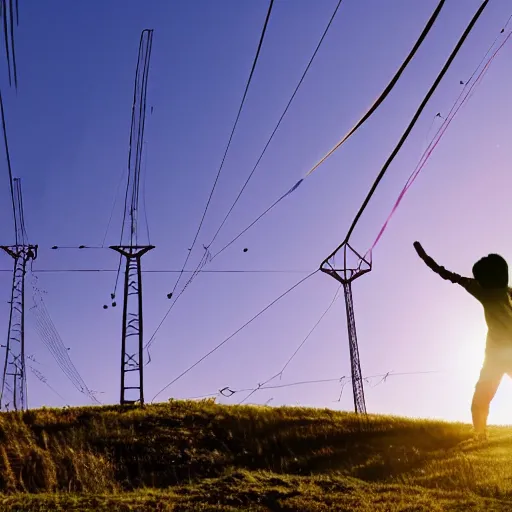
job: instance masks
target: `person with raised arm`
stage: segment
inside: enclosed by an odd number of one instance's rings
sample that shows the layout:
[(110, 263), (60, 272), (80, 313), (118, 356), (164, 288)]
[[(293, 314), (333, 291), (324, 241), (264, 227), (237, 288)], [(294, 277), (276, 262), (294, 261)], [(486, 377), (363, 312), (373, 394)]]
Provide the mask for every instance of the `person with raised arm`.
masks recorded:
[(477, 261), (472, 268), (473, 278), (464, 277), (448, 270), (441, 266), (431, 257), (424, 250), (419, 242), (415, 242), (414, 247), (417, 253), (427, 266), (444, 279), (461, 286), (482, 304), (488, 330), (486, 344), (485, 357), (478, 381), (475, 387), (471, 408), (473, 424), (477, 434), (485, 438), (490, 404), (495, 395), (503, 376), (507, 374), (512, 378), (512, 290), (508, 285), (509, 278), (507, 261), (499, 254), (490, 254)]

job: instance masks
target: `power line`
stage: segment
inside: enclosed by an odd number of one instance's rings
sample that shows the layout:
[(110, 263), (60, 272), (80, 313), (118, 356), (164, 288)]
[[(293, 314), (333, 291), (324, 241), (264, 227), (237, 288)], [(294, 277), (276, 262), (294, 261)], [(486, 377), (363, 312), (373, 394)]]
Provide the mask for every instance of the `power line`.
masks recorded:
[(142, 190), (143, 198), (143, 205), (145, 224), (147, 237), (149, 246), (151, 245), (151, 241), (149, 224), (148, 219), (146, 201), (146, 189), (147, 175), (148, 159), (148, 155), (147, 142), (144, 142), (145, 150), (144, 168), (143, 175), (143, 192)]
[(489, 0), (484, 0), (466, 28), (464, 32), (426, 95), (417, 110), (395, 148), (390, 155), (384, 165), (371, 188), (360, 209), (357, 213), (346, 235), (344, 243), (348, 242), (351, 235), (381, 180), (392, 162), (405, 142), (420, 116), (429, 100), (437, 88), (466, 39), (488, 3)]
[(239, 192), (238, 195), (221, 223), (213, 238), (208, 246), (211, 246), (216, 239), (227, 220), (235, 207), (248, 184), (258, 167), (277, 131), (289, 109), (308, 72), (323, 42), (340, 7), (342, 0), (339, 0), (315, 49), (293, 93), (269, 138), (264, 147), (253, 168)]
[[(152, 343), (157, 333), (165, 321), (180, 298), (196, 276), (200, 273), (207, 272), (203, 270), (208, 261), (209, 250), (205, 248), (205, 252), (199, 264), (193, 272), (191, 277), (179, 293), (174, 299), (172, 303), (169, 307), (164, 316), (146, 345), (147, 349)], [(280, 200), (293, 191), (297, 187), (294, 187), (268, 209), (254, 222), (247, 228), (219, 251), (209, 259), (211, 261), (219, 255), (241, 236), (264, 215), (274, 207)], [(174, 291), (169, 295), (172, 296)]]
[[(13, 0), (9, 0), (10, 27), (10, 39), (12, 56), (13, 72), (15, 86), (16, 90), (18, 85), (17, 72), (16, 57), (14, 35), (14, 18), (15, 12), (13, 6)], [(18, 12), (18, 5), (16, 5), (16, 15)]]
[(212, 349), (165, 386), (153, 397), (152, 402), (154, 402), (155, 398), (173, 384), (179, 380), (197, 366), (203, 361), (219, 349), (240, 332), (248, 326), (255, 320), (279, 301), (303, 283), (309, 279), (318, 272), (318, 269), (296, 283), (262, 309), (243, 325)]
[[(334, 382), (339, 382), (343, 380), (351, 381), (351, 379), (345, 376), (333, 379), (321, 379), (295, 382), (287, 384), (282, 384), (266, 386), (258, 389), (262, 390), (265, 389), (280, 389), (295, 386), (311, 384)], [(385, 374), (374, 375), (365, 377), (363, 377), (363, 380), (375, 378), (381, 378), (395, 376), (407, 376), (425, 374), (432, 374), (439, 373), (439, 371), (424, 371), (422, 372), (411, 372), (393, 373), (389, 372)], [(244, 392), (251, 391), (254, 389), (249, 388), (245, 389), (242, 389), (234, 392)]]
[(432, 28), (446, 0), (441, 0), (425, 26), (417, 41), (395, 74), (376, 100), (366, 112), (359, 120), (335, 146), (330, 150), (305, 174), (304, 178), (300, 179), (293, 187), (283, 194), (253, 221), (213, 256), (212, 260), (233, 244), (250, 229), (271, 211), (283, 200), (296, 190), (308, 176), (309, 176), (350, 138), (375, 112), (391, 92), (421, 45)]
[(272, 210), (279, 203), (285, 198), (298, 188), (298, 186), (302, 181), (302, 180), (279, 198), (261, 214), (251, 223), (237, 235), (229, 242), (213, 255), (212, 260), (218, 256), (233, 244), (251, 228)]
[(376, 246), (383, 234), (395, 212), (409, 189), (413, 184), (423, 169), (435, 149), (451, 123), (459, 111), (471, 99), (475, 89), (480, 83), (487, 72), (493, 60), (512, 36), (510, 31), (504, 40), (489, 59), (478, 75), (475, 81), (471, 82), (489, 53), (495, 45), (499, 37), (504, 31), (508, 23), (505, 26), (487, 51), (484, 57), (480, 62), (468, 81), (465, 83), (464, 87), (450, 109), (436, 133), (427, 147), (423, 152), (416, 166), (410, 175), (379, 232), (375, 240), (366, 254), (370, 254)]
[(508, 19), (505, 24), (495, 38), (493, 42), (489, 47), (487, 51), (482, 58), (478, 65), (475, 69), (470, 77), (466, 82), (466, 84), (470, 82), (474, 77), (478, 70), (481, 66), (485, 60), (486, 58), (492, 50), (496, 43), (507, 27), (512, 19), (512, 14)]
[(13, 4), (13, 0), (9, 0), (9, 9), (7, 6), (7, 0), (1, 0), (1, 6), (0, 15), (3, 19), (3, 23), (4, 41), (6, 57), (8, 68), (8, 73), (9, 85), (12, 85), (13, 77), (16, 90), (18, 84), (16, 58), (14, 34), (14, 19), (16, 16), (16, 25), (18, 25), (19, 19), (19, 8), (18, 1), (16, 0), (16, 5)]
[(331, 309), (339, 295), (341, 289), (341, 285), (339, 285), (332, 300), (313, 327), (312, 328), (283, 366), (280, 371), (262, 383), (257, 385), (259, 387), (252, 391), (239, 403), (241, 404), (248, 400), (256, 391), (258, 389), (259, 389), (278, 377), (281, 378), (284, 372), (291, 362), (302, 348), (317, 328), (327, 314)]
[(69, 357), (68, 351), (55, 327), (47, 309), (42, 296), (36, 282), (37, 278), (34, 275), (33, 286), (33, 308), (31, 308), (35, 317), (38, 333), (43, 342), (50, 352), (60, 368), (76, 389), (80, 392), (86, 395), (95, 402), (99, 403), (95, 396), (89, 389)]
[[(257, 63), (269, 20), (272, 10), (274, 0), (270, 0), (269, 6), (256, 53), (249, 76), (233, 127), (216, 176), (200, 221), (192, 244), (188, 251), (183, 267), (184, 269), (188, 263), (191, 254), (194, 248), (201, 230), (209, 207), (228, 153), (245, 101)], [(174, 294), (183, 274), (180, 274), (171, 293)]]
[(127, 170), (123, 168), (121, 175), (119, 179), (115, 194), (114, 199), (109, 218), (102, 242), (101, 248), (105, 248), (104, 247), (108, 233), (108, 232), (110, 228), (118, 198), (120, 188), (124, 179), (124, 177), (127, 172)]
[[(214, 274), (218, 273), (220, 274), (233, 273), (237, 274), (256, 273), (277, 273), (282, 274), (286, 273), (295, 274), (304, 274), (311, 271), (295, 270), (266, 270), (262, 269), (252, 270), (199, 270), (201, 271), (193, 270), (179, 270), (142, 270), (141, 273), (159, 273), (157, 274), (166, 273), (210, 273)], [(39, 270), (33, 270), (33, 273), (92, 273), (112, 273), (118, 271), (115, 269), (41, 269)], [(0, 269), (0, 272), (12, 272), (12, 270), (4, 269)]]
[(50, 248), (53, 250), (75, 250), (96, 249), (109, 249), (108, 247), (100, 246), (78, 245), (80, 246), (59, 246), (55, 245)]
[[(355, 410), (356, 413), (366, 414), (366, 407), (364, 397), (364, 390), (359, 357), (351, 287), (351, 282), (372, 269), (371, 260), (365, 256), (361, 256), (349, 244), (350, 237), (359, 219), (384, 175), (405, 142), (420, 116), (423, 110), (445, 74), (489, 0), (486, 0), (477, 11), (442, 68), (436, 79), (419, 106), (391, 154), (388, 158), (371, 188), (362, 206), (356, 215), (343, 242), (321, 263), (320, 269), (330, 275), (344, 285), (351, 361), (353, 393)], [(355, 268), (351, 266), (347, 267), (347, 248), (358, 258), (360, 264)], [(340, 250), (344, 251), (344, 263), (341, 269), (335, 265), (336, 256)], [(366, 268), (362, 267), (363, 263)]]
[[(226, 387), (220, 390), (216, 393), (211, 393), (188, 398), (188, 400), (200, 399), (218, 396), (230, 397), (238, 393), (254, 392), (264, 390), (277, 389), (281, 389), (298, 386), (315, 384), (334, 383), (348, 383), (351, 379), (345, 376), (335, 378), (323, 379), (306, 380), (282, 384), (261, 386), (256, 388), (231, 389), (230, 387)], [(373, 387), (385, 382), (389, 377), (402, 376), (412, 376), (434, 374), (441, 373), (441, 370), (435, 370), (431, 371), (403, 372), (396, 373), (391, 371), (383, 374), (381, 374), (362, 377), (367, 383), (371, 379), (381, 378), (381, 381)]]
[(66, 399), (54, 388), (49, 384), (46, 377), (38, 370), (30, 365), (28, 365), (33, 374), (44, 384), (57, 396), (63, 400), (64, 404), (68, 405)]
[(441, 0), (438, 5), (409, 54), (382, 93), (368, 110), (347, 134), (330, 150), (306, 173), (306, 177), (310, 175), (350, 138), (364, 123), (373, 114), (395, 86), (403, 72), (406, 68), (430, 31), (434, 24), (446, 0)]
[[(13, 178), (10, 155), (9, 151), (7, 134), (4, 108), (2, 96), (0, 91), (0, 108), (2, 120), (2, 124), (4, 143), (6, 154), (8, 172), (10, 187), (10, 192), (12, 204), (14, 222), (15, 234), (15, 242), (18, 246), (18, 230), (16, 214), (15, 200), (13, 184)], [(4, 10), (5, 8), (5, 0), (4, 0)]]
[[(306, 174), (307, 178), (323, 161), (335, 151), (371, 116), (384, 100), (394, 87), (396, 83), (420, 46), (433, 25), (443, 5), (445, 0), (441, 0), (419, 37), (413, 48), (380, 96), (358, 122), (338, 144), (329, 153)], [(292, 187), (280, 197), (250, 224), (209, 259), (213, 260), (234, 243), (244, 234), (284, 199), (295, 191), (301, 184), (305, 178), (302, 178)], [(185, 290), (199, 272), (206, 264), (205, 258), (209, 253), (209, 246), (206, 246), (203, 257), (197, 266), (193, 276), (189, 280), (169, 307), (162, 320), (146, 345), (146, 347), (151, 345), (156, 334), (163, 324), (171, 312), (178, 300), (183, 294)], [(182, 275), (181, 273), (172, 291), (169, 296), (173, 296), (181, 279)], [(183, 267), (185, 267), (191, 254), (191, 249), (189, 251)], [(198, 229), (194, 243), (196, 242), (199, 231)]]
[[(128, 157), (128, 176), (126, 186), (121, 230), (119, 246), (123, 245), (124, 235), (127, 224), (127, 215), (130, 214), (129, 233), (129, 246), (138, 245), (138, 222), (140, 179), (146, 115), (147, 97), (147, 92), (153, 36), (153, 29), (144, 29), (141, 33), (139, 45), (134, 85), (131, 121), (130, 127)], [(120, 275), (123, 256), (120, 252), (119, 257), (117, 272), (111, 297), (115, 299)]]

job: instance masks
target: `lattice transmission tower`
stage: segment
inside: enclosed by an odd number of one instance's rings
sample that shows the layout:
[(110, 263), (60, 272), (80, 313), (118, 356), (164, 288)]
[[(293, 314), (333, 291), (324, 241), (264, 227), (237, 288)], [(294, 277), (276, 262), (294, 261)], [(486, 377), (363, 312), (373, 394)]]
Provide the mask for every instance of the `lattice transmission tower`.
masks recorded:
[(352, 292), (352, 282), (359, 277), (371, 271), (371, 259), (368, 257), (363, 257), (351, 247), (349, 243), (345, 241), (329, 256), (323, 261), (320, 267), (321, 271), (331, 276), (343, 285), (346, 305), (347, 327), (348, 331), (353, 395), (355, 412), (359, 414), (366, 414), (366, 408), (362, 373), (361, 368), (354, 312)]
[(13, 194), (15, 229), (15, 245), (0, 246), (3, 250), (13, 258), (14, 263), (7, 338), (6, 343), (1, 345), (5, 352), (0, 395), (0, 409), (6, 409), (23, 410), (27, 408), (27, 389), (25, 351), (25, 279), (28, 262), (37, 258), (37, 245), (29, 244), (25, 225), (20, 178), (13, 178)]
[[(141, 260), (142, 256), (155, 247), (150, 244), (148, 227), (146, 218), (146, 245), (139, 244), (139, 203), (141, 176), (141, 166), (143, 150), (146, 115), (146, 99), (153, 34), (153, 30), (142, 30), (140, 39), (133, 100), (128, 163), (128, 176), (126, 188), (123, 221), (121, 231), (120, 244), (109, 247), (120, 254), (119, 271), (123, 257), (125, 260), (121, 352), (121, 378), (120, 401), (121, 405), (132, 404), (144, 405), (143, 354), (143, 306)], [(115, 290), (111, 297), (115, 302)]]

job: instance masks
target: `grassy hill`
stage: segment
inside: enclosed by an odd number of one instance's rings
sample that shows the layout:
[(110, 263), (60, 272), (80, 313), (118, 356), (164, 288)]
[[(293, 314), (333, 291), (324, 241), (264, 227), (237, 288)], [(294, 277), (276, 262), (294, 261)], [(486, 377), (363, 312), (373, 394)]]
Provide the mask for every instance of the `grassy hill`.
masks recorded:
[(1, 413), (0, 421), (0, 510), (183, 511), (360, 511), (512, 510), (512, 429), (492, 428), (488, 443), (474, 442), (468, 425), (377, 416), (371, 416), (363, 423), (353, 414), (305, 408), (278, 408), (216, 405), (212, 402), (176, 402), (137, 409), (102, 407), (34, 410), (23, 413)]

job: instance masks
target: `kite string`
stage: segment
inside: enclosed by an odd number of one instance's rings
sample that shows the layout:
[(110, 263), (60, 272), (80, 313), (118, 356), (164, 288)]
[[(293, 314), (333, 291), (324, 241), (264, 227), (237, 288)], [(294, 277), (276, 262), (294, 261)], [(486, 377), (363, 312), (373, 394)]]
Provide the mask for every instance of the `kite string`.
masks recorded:
[[(417, 165), (409, 177), (384, 223), (370, 249), (366, 252), (365, 257), (372, 252), (380, 240), (383, 234), (405, 195), (425, 166), (432, 153), (444, 135), (447, 129), (459, 111), (467, 102), (470, 98), (476, 86), (480, 84), (483, 77), (487, 72), (492, 62), (503, 47), (509, 40), (512, 35), (511, 31), (505, 39), (489, 59), (485, 66), (482, 68), (475, 81), (469, 85), (468, 81), (456, 100), (448, 114), (427, 148), (422, 155)], [(460, 100), (465, 91), (465, 96)]]

